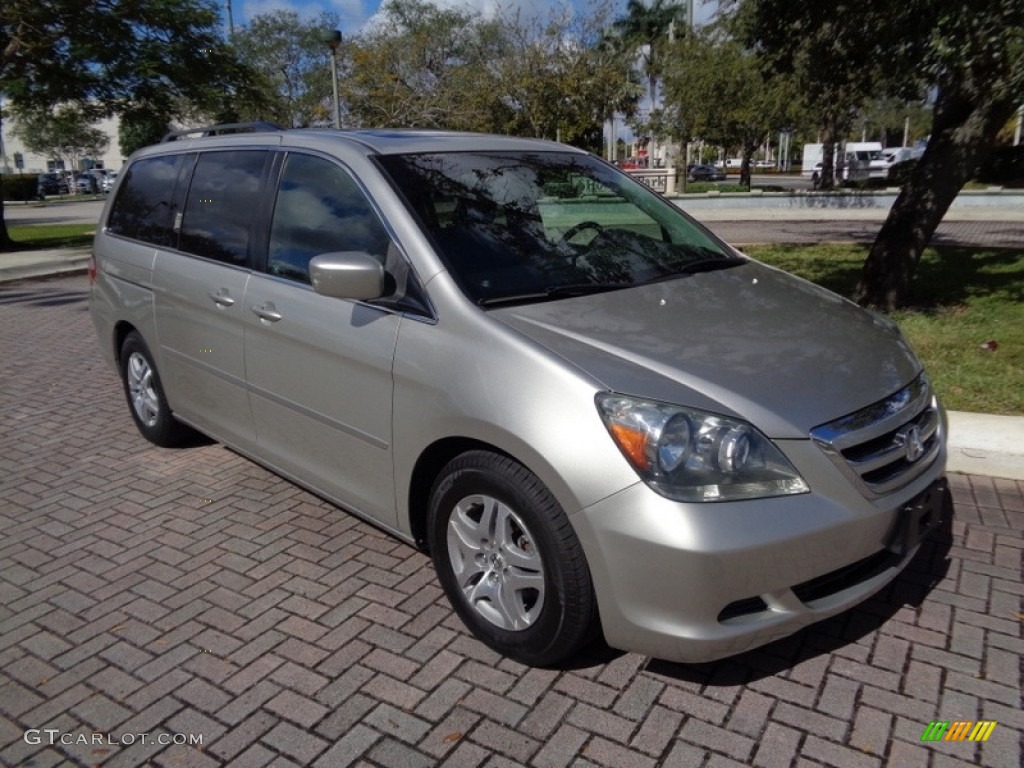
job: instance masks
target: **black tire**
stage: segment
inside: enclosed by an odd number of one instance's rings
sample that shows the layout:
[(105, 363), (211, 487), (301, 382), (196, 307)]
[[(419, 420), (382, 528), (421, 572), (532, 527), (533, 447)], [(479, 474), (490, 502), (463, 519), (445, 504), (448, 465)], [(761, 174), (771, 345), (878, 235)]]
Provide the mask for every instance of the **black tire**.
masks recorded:
[(141, 336), (133, 330), (125, 338), (121, 348), (119, 366), (123, 387), (132, 417), (140, 433), (149, 441), (161, 447), (175, 447), (191, 441), (196, 437), (195, 431), (175, 419), (166, 399), (159, 376), (151, 354)]
[(451, 461), (439, 475), (430, 496), (428, 539), (433, 561), (441, 584), (453, 608), (475, 636), (497, 652), (530, 666), (548, 666), (567, 659), (593, 638), (597, 625), (596, 601), (585, 555), (566, 515), (544, 484), (529, 470), (507, 457), (484, 451), (470, 451)]

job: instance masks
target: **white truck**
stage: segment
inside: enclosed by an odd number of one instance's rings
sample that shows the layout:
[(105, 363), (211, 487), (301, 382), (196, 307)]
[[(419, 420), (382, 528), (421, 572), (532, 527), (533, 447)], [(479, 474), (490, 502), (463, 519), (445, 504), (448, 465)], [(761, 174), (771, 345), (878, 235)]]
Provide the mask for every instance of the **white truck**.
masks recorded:
[[(836, 143), (833, 169), (837, 179), (844, 181), (872, 179), (883, 179), (887, 177), (888, 165), (882, 155), (883, 148), (881, 142), (846, 142), (844, 146)], [(823, 162), (823, 143), (809, 143), (804, 145), (801, 176), (810, 178), (815, 188), (819, 187)]]

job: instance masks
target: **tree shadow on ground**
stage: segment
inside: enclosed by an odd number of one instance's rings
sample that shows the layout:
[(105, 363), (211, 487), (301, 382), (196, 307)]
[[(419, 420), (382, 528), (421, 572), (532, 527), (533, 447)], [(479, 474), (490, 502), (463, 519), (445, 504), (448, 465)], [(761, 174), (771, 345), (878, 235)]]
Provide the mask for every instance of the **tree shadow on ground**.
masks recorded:
[(74, 291), (43, 288), (28, 290), (13, 290), (0, 293), (0, 305), (13, 304), (22, 304), (34, 307), (53, 307), (88, 301), (89, 295), (88, 290)]
[[(912, 284), (912, 301), (905, 309), (932, 312), (961, 305), (971, 299), (993, 297), (1009, 302), (1024, 302), (1024, 250), (1017, 248), (946, 246), (932, 246), (927, 249), (915, 273)], [(816, 258), (807, 255), (814, 246), (794, 245), (789, 248), (783, 247), (765, 258), (768, 262), (801, 276), (839, 295), (850, 298), (854, 295), (868, 251), (865, 246), (862, 259), (856, 253), (842, 254), (841, 258)]]
[(993, 296), (1011, 302), (1024, 301), (1024, 250), (1014, 249), (953, 247), (933, 247), (936, 257), (922, 259), (914, 279), (915, 308), (927, 311), (957, 306), (972, 298)]

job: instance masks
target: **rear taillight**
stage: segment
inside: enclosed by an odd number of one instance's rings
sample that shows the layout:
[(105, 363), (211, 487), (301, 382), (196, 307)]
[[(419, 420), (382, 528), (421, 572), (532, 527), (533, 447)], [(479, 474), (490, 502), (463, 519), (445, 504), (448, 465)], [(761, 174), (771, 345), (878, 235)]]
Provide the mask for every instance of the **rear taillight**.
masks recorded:
[(94, 254), (90, 253), (87, 271), (88, 278), (90, 285), (95, 282), (97, 274), (97, 268), (95, 256)]

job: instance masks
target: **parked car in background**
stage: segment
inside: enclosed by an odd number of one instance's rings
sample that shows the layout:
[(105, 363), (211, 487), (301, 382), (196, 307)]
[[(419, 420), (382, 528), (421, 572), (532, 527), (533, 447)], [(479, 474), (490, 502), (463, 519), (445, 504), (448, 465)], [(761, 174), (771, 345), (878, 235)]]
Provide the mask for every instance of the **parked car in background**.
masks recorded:
[(688, 166), (687, 175), (690, 180), (695, 182), (700, 181), (721, 181), (726, 179), (726, 175), (724, 171), (711, 165), (695, 164)]
[(67, 181), (62, 175), (55, 173), (44, 173), (38, 175), (37, 184), (37, 196), (41, 199), (48, 195), (53, 195), (68, 194), (69, 190)]
[[(837, 183), (883, 179), (887, 176), (888, 165), (882, 154), (883, 148), (879, 142), (835, 142), (834, 147), (834, 178)], [(810, 177), (815, 190), (820, 186), (823, 165), (824, 145), (820, 143), (808, 143), (804, 145), (802, 159), (802, 176)]]
[(74, 181), (74, 188), (78, 194), (96, 194), (99, 190), (99, 185), (95, 177), (89, 173), (82, 173), (77, 176)]
[(180, 444), (196, 428), (430, 554), (446, 597), (473, 634), (496, 651), (525, 664), (550, 665), (565, 661), (601, 632), (610, 646), (675, 661), (709, 661), (768, 643), (853, 606), (894, 580), (947, 513), (945, 417), (922, 367), (894, 323), (822, 288), (745, 257), (642, 182), (581, 150), (552, 142), (451, 132), (270, 130), (258, 127), (246, 135), (208, 135), (146, 147), (133, 155), (99, 219), (90, 268), (91, 310), (102, 354), (121, 377), (128, 410), (142, 436), (160, 446)]
[(108, 172), (104, 169), (98, 168), (94, 168), (85, 172), (95, 180), (96, 191), (100, 192), (104, 191), (104, 183)]
[(911, 160), (920, 158), (924, 151), (924, 148), (912, 147), (896, 147), (883, 149), (880, 155), (886, 166), (886, 171), (887, 175), (894, 165)]
[(108, 171), (105, 175), (102, 182), (102, 190), (105, 192), (110, 192), (116, 182), (118, 175), (118, 171)]
[(617, 166), (625, 170), (631, 170), (646, 169), (648, 166), (648, 158), (641, 156), (634, 156), (616, 161)]

